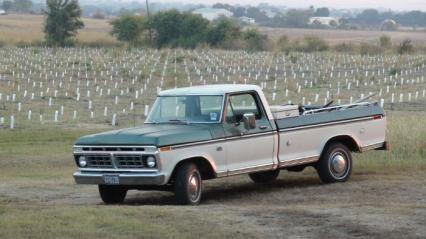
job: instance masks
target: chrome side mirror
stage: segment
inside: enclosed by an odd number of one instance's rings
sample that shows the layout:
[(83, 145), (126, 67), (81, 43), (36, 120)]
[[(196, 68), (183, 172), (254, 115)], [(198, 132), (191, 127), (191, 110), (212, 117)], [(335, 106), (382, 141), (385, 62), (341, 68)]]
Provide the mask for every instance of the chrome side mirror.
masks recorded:
[(246, 113), (243, 115), (243, 119), (244, 127), (246, 130), (255, 129), (256, 127), (256, 122), (255, 115), (252, 113)]

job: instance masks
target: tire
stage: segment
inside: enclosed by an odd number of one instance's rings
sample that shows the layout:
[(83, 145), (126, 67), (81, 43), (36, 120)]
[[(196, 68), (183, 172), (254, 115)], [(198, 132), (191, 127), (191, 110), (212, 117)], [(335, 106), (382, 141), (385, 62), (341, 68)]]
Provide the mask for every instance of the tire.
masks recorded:
[(249, 174), (250, 179), (256, 183), (268, 183), (272, 182), (276, 180), (280, 172), (280, 170), (273, 170), (275, 171), (270, 171), (254, 173)]
[(180, 166), (177, 170), (175, 178), (174, 187), (176, 202), (181, 205), (198, 205), (201, 201), (203, 185), (202, 182), (202, 178), (200, 173), (196, 165), (188, 162)]
[(102, 200), (105, 204), (119, 204), (123, 202), (125, 198), (127, 193), (127, 189), (123, 188), (122, 186), (108, 185), (98, 185), (100, 196)]
[(332, 143), (327, 145), (320, 159), (315, 166), (315, 167), (322, 182), (327, 183), (344, 182), (348, 180), (350, 176), (352, 169), (352, 158), (351, 153), (345, 145), (341, 143)]

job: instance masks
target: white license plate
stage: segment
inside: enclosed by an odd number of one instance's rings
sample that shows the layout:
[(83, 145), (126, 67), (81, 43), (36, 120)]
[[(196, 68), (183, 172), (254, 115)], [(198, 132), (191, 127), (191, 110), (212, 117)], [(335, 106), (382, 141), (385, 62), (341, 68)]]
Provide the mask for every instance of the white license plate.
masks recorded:
[(114, 185), (118, 185), (120, 183), (119, 180), (119, 176), (117, 175), (104, 175), (103, 178), (104, 178), (104, 182), (105, 184)]

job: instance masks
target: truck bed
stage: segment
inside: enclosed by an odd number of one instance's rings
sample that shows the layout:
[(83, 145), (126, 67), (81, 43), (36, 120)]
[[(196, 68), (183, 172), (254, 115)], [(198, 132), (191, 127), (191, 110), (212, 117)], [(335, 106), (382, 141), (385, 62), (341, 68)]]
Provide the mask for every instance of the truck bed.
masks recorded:
[(337, 137), (341, 140), (345, 140), (350, 141), (354, 145), (352, 150), (361, 152), (370, 149), (381, 148), (385, 143), (385, 133), (386, 123), (384, 110), (376, 103), (369, 103), (351, 107), (343, 106), (335, 106), (328, 109), (321, 109), (302, 111), (298, 116), (292, 117), (286, 117), (279, 119), (274, 119), (279, 133), (279, 148), (278, 159), (281, 167), (290, 166), (294, 164), (299, 164), (313, 162), (319, 160), (323, 149), (326, 144)]

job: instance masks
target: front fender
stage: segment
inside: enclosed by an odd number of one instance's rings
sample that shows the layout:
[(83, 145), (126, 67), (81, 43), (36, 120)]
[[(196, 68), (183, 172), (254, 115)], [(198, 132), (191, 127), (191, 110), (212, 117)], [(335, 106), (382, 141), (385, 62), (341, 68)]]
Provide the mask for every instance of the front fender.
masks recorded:
[(177, 164), (184, 160), (191, 158), (203, 158), (207, 160), (210, 164), (215, 174), (219, 175), (225, 173), (226, 173), (226, 146), (223, 142), (221, 143), (216, 143), (201, 145), (196, 145), (187, 147), (173, 148), (173, 147), (169, 150), (164, 152), (160, 152), (161, 168), (161, 173), (166, 176), (166, 181), (170, 181), (169, 180)]

